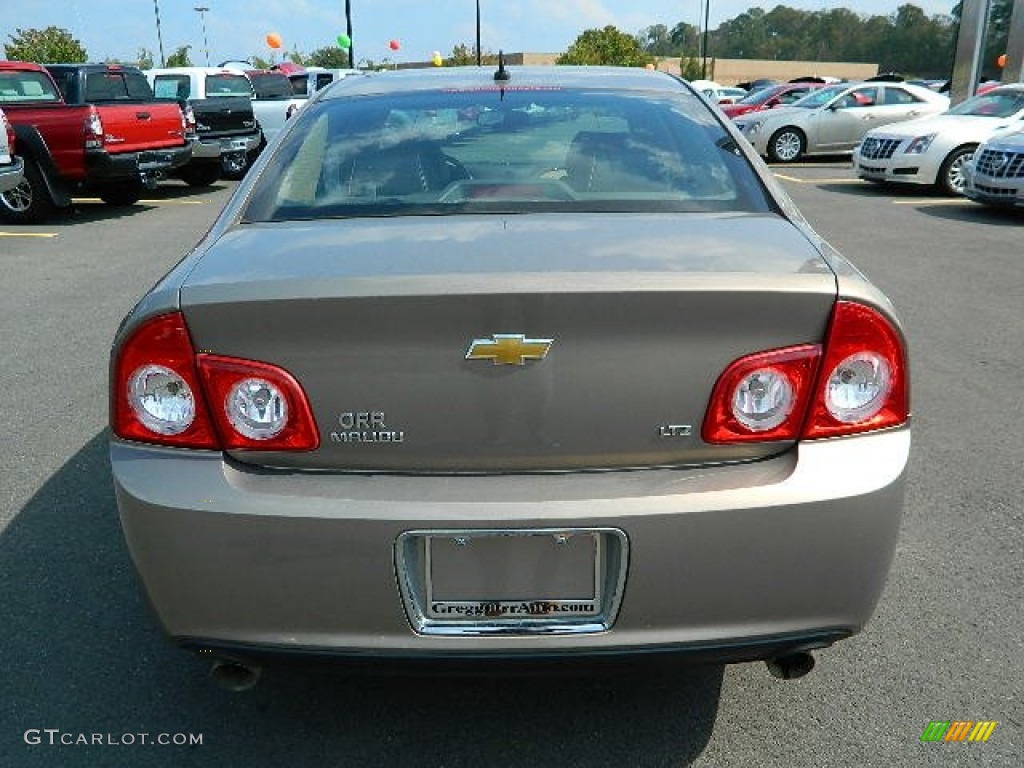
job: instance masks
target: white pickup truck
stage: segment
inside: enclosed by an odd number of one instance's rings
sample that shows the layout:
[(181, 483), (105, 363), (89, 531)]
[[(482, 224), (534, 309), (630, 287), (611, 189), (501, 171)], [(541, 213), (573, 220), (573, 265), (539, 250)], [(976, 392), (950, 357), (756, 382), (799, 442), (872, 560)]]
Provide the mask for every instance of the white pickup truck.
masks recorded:
[(264, 141), (261, 148), (272, 141), (284, 126), (287, 119), (305, 103), (306, 99), (296, 97), (289, 78), (280, 72), (264, 70), (247, 69), (243, 72), (249, 79), (254, 92), (252, 103), (254, 113), (264, 136)]
[(321, 67), (311, 66), (295, 72), (291, 72), (287, 76), (290, 81), (296, 97), (302, 99), (307, 99), (318, 91), (335, 81), (352, 74), (360, 74), (360, 69), (329, 69)]

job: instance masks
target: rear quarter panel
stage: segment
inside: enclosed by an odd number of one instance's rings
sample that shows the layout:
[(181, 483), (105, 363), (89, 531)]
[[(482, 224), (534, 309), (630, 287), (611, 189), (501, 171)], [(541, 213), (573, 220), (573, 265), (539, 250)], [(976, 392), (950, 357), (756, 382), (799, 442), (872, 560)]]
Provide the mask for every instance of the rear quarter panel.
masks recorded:
[(85, 176), (83, 128), (88, 108), (61, 104), (30, 105), (5, 104), (4, 109), (8, 119), (15, 128), (16, 138), (15, 154), (30, 157), (36, 154), (30, 149), (29, 134), (34, 131), (40, 136), (61, 176), (70, 179), (80, 179)]

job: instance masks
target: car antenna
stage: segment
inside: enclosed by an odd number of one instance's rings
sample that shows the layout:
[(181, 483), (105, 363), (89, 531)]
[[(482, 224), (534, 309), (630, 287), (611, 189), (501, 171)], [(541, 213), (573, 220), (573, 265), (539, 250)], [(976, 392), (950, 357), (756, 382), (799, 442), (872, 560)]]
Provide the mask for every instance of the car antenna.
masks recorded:
[(501, 82), (508, 81), (511, 79), (511, 75), (506, 68), (503, 51), (499, 51), (498, 58), (498, 68), (494, 74), (494, 81)]

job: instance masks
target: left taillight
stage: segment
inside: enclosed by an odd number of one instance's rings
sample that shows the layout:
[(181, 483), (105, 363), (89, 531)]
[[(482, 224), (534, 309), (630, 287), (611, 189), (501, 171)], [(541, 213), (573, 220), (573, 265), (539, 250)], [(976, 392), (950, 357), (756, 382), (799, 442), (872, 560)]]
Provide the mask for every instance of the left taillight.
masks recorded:
[(704, 442), (719, 444), (835, 437), (898, 426), (909, 420), (909, 376), (905, 346), (899, 333), (887, 318), (872, 307), (841, 300), (834, 307), (824, 345), (803, 345), (752, 354), (730, 363), (715, 384), (702, 429)]
[(219, 448), (216, 432), (202, 394), (192, 343), (183, 316), (176, 312), (151, 318), (135, 330), (119, 349), (114, 368), (112, 387), (112, 430), (118, 436), (126, 439), (171, 446), (213, 449)]
[(196, 355), (183, 315), (177, 312), (151, 318), (134, 331), (117, 352), (112, 387), (112, 431), (124, 439), (169, 446), (220, 450), (229, 449), (293, 451), (315, 450), (319, 445), (318, 432), (304, 390), (287, 371), (267, 363), (206, 354)]
[(14, 152), (15, 135), (11, 124), (2, 110), (0, 110), (0, 139), (7, 143), (5, 145), (10, 154)]
[(100, 116), (94, 107), (90, 107), (89, 111), (84, 120), (83, 126), (84, 142), (84, 146), (88, 149), (99, 149), (103, 148), (105, 139), (104, 130)]

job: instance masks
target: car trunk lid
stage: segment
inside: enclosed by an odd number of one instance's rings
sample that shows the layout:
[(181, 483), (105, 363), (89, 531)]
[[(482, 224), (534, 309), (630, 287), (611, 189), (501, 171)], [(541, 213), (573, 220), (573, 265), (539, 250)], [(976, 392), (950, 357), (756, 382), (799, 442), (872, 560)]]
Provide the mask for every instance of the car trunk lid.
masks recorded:
[(822, 340), (836, 293), (835, 277), (801, 230), (775, 215), (556, 215), (416, 217), (241, 225), (227, 232), (206, 252), (181, 289), (182, 306), (197, 350), (272, 363), (292, 372), (307, 393), (319, 429), (320, 448), (306, 453), (240, 451), (234, 458), (254, 464), (322, 470), (428, 472), (556, 471), (709, 464), (757, 458), (786, 448), (780, 444), (710, 445), (701, 441), (700, 428), (715, 380), (731, 361), (757, 351)]

